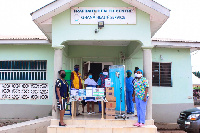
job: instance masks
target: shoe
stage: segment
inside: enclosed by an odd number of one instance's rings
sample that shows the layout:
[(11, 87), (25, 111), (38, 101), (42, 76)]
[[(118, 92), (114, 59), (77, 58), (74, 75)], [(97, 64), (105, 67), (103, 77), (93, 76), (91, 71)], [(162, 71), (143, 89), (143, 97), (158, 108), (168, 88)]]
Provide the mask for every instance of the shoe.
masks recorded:
[(137, 128), (140, 124), (141, 123), (137, 123), (132, 126), (137, 126)]
[(66, 124), (62, 125), (61, 124), (59, 121), (59, 126), (66, 126)]
[(88, 112), (88, 115), (93, 114), (90, 112)]
[(145, 126), (142, 122), (141, 125), (140, 123), (138, 127), (142, 127)]
[(95, 112), (92, 112), (92, 114), (95, 114)]

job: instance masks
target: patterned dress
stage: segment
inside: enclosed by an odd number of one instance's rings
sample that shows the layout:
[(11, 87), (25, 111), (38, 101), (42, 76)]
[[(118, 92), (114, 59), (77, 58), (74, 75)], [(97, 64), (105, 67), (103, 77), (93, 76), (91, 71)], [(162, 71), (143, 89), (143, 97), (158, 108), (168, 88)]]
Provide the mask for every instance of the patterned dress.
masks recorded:
[[(145, 88), (149, 87), (148, 80), (144, 77), (140, 78), (142, 79), (136, 79), (134, 83), (135, 94), (137, 98), (141, 99), (142, 101), (144, 99), (145, 93)], [(148, 94), (147, 95), (148, 97)]]

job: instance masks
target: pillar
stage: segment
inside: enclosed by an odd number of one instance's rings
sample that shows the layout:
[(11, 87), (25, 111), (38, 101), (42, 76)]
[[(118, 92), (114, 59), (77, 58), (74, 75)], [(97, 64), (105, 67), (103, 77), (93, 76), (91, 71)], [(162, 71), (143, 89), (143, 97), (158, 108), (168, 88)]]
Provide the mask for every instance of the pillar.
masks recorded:
[(53, 98), (52, 113), (52, 118), (54, 119), (58, 119), (59, 117), (59, 110), (57, 108), (57, 103), (55, 89), (55, 83), (57, 78), (58, 80), (59, 76), (58, 71), (62, 69), (62, 62), (63, 50), (64, 46), (59, 46), (61, 47), (53, 47), (54, 49), (54, 79), (53, 94)]
[(149, 98), (147, 102), (146, 118), (146, 120), (151, 120), (152, 118), (152, 53), (151, 49), (153, 48), (144, 48), (143, 46), (143, 65), (144, 77), (146, 77), (149, 83), (148, 94), (149, 92)]

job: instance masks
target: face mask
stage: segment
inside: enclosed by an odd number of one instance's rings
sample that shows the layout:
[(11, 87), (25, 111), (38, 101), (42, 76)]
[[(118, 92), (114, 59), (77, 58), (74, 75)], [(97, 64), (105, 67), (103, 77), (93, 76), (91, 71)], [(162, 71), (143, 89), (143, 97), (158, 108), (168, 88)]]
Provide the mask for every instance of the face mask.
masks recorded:
[(89, 75), (89, 78), (92, 79), (92, 75)]
[(108, 72), (103, 72), (103, 75), (107, 76), (108, 74)]
[(79, 68), (74, 68), (75, 72), (78, 72), (79, 70)]
[(132, 74), (128, 73), (130, 74), (127, 74), (127, 77), (131, 77)]
[(64, 78), (65, 78), (66, 74), (61, 74), (61, 77)]
[(135, 73), (135, 77), (138, 78), (140, 78), (144, 75), (140, 74)]

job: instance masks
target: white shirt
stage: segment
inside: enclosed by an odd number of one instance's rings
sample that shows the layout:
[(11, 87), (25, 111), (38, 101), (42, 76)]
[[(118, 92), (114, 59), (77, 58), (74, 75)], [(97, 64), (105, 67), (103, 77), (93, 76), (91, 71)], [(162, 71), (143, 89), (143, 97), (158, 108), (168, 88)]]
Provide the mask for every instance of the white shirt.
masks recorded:
[(85, 84), (90, 85), (99, 85), (93, 80), (95, 79), (91, 79), (88, 77), (85, 81), (84, 85)]

